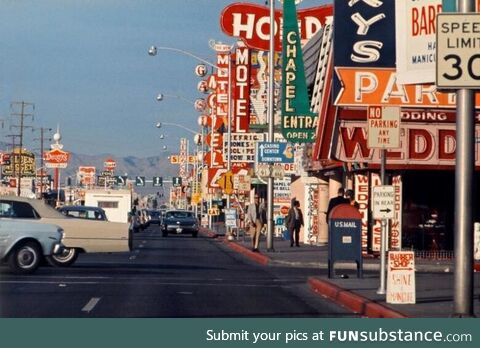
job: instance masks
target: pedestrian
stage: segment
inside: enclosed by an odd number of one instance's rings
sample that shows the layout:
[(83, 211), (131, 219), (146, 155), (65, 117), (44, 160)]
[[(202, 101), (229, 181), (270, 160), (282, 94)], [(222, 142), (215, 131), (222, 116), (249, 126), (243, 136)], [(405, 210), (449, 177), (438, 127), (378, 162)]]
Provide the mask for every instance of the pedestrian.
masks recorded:
[(290, 208), (286, 218), (286, 225), (290, 234), (290, 246), (293, 247), (294, 243), (298, 247), (300, 246), (299, 242), (300, 228), (304, 225), (303, 214), (301, 210), (299, 201), (295, 200)]
[(345, 194), (344, 188), (340, 187), (337, 192), (337, 196), (330, 199), (328, 206), (327, 212), (326, 214), (327, 222), (329, 222), (330, 218), (330, 214), (333, 208), (340, 204), (348, 204), (351, 202), (346, 198), (344, 196), (344, 192)]
[(252, 251), (259, 252), (259, 244), (260, 236), (263, 226), (266, 222), (266, 208), (264, 204), (260, 204), (260, 196), (256, 193), (254, 197), (254, 202), (248, 206), (246, 219), (249, 226), (251, 238), (252, 238)]
[(347, 198), (349, 202), (350, 205), (356, 207), (354, 208), (359, 209), (360, 207), (359, 203), (355, 200), (354, 195), (354, 194), (353, 190), (349, 189), (345, 192), (345, 198)]

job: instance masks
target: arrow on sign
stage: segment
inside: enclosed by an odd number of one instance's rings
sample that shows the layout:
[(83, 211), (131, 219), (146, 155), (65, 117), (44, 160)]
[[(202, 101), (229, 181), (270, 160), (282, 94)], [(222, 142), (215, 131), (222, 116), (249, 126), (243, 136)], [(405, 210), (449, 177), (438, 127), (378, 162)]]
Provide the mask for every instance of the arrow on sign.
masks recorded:
[(386, 213), (390, 213), (392, 210), (388, 208), (379, 210), (381, 212)]

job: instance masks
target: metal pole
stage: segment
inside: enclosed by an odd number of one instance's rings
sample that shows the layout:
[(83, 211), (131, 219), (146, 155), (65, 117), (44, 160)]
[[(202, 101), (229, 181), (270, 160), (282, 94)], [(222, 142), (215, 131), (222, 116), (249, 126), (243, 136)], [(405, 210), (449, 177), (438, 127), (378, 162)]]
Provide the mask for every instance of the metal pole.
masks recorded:
[[(269, 53), (268, 57), (269, 61), (268, 101), (268, 142), (274, 142), (274, 92), (275, 62), (274, 64), (275, 48), (275, 0), (270, 0), (270, 32)], [(274, 231), (273, 210), (274, 179), (272, 176), (272, 170), (270, 170), (270, 174), (268, 178), (267, 191), (267, 251), (274, 251), (273, 240)]]
[[(378, 290), (377, 289), (377, 294), (386, 294), (386, 252), (387, 230), (387, 220), (382, 218), (381, 225), (381, 242), (380, 249), (381, 247), (380, 254), (380, 286)], [(386, 150), (382, 148), (381, 153), (381, 171), (380, 173), (382, 186), (386, 184)]]
[[(232, 54), (233, 53), (229, 52), (228, 57), (228, 92), (227, 94), (228, 98), (228, 102), (227, 109), (228, 107), (227, 120), (227, 152), (228, 156), (227, 165), (227, 170), (229, 174), (231, 170), (231, 144), (232, 122), (233, 119), (232, 114)], [(227, 209), (230, 209), (231, 205), (230, 198), (230, 194), (226, 192), (227, 198)], [(230, 227), (226, 226), (226, 234), (229, 239), (231, 238), (231, 234)], [(225, 182), (225, 186), (227, 185)]]
[[(455, 197), (454, 228), (455, 271), (454, 276), (454, 317), (473, 317), (473, 222), (472, 207), (473, 203), (472, 195), (475, 155), (474, 133), (475, 127), (474, 117), (475, 99), (474, 90), (461, 89), (456, 92), (457, 102), (456, 135)], [(475, 2), (471, 0), (457, 0), (458, 12), (465, 13), (475, 11)]]

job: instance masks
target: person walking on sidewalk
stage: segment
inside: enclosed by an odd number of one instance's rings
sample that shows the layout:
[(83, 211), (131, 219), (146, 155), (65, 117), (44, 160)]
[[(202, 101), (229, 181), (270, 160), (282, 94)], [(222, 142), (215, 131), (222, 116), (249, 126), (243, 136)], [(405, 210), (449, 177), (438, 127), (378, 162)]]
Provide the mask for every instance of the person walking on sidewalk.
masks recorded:
[(251, 238), (252, 238), (252, 251), (258, 252), (259, 243), (261, 231), (266, 220), (266, 212), (265, 205), (260, 203), (260, 198), (258, 194), (255, 194), (254, 199), (254, 203), (251, 203), (248, 207), (247, 214), (246, 218), (249, 225)]
[(303, 225), (304, 225), (303, 214), (301, 210), (299, 201), (295, 200), (292, 205), (290, 209), (286, 218), (286, 225), (290, 233), (290, 237), (291, 247), (295, 244), (298, 248), (300, 246), (299, 242), (300, 230)]
[(330, 200), (328, 206), (327, 212), (326, 215), (327, 223), (329, 222), (331, 210), (338, 205), (343, 204), (350, 204), (350, 203), (349, 199), (345, 198), (344, 195), (344, 188), (340, 187), (337, 192), (338, 195)]

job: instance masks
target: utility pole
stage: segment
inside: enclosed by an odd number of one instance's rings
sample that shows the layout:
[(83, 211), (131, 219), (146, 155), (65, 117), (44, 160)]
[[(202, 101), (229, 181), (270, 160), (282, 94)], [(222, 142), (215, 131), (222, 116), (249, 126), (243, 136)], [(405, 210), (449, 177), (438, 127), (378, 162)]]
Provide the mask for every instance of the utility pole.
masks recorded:
[(40, 133), (40, 138), (35, 138), (34, 141), (39, 140), (40, 142), (40, 197), (43, 197), (43, 188), (44, 182), (43, 184), (44, 170), (44, 141), (46, 140), (51, 141), (50, 137), (45, 138), (45, 131), (49, 131), (48, 132), (52, 131), (52, 128), (38, 127), (40, 128), (34, 128), (34, 131), (39, 129)]
[(21, 136), (18, 134), (9, 134), (5, 136), (12, 139), (11, 140), (11, 165), (10, 163), (12, 173), (11, 174), (14, 178), (16, 175), (16, 157), (14, 152), (15, 150), (16, 142), (16, 138), (18, 138)]
[(20, 106), (20, 112), (12, 112), (11, 116), (16, 116), (20, 117), (20, 125), (12, 125), (12, 128), (19, 128), (20, 130), (19, 139), (20, 137), (19, 150), (19, 169), (17, 175), (17, 196), (20, 196), (21, 190), (22, 166), (23, 141), (24, 129), (28, 127), (33, 128), (33, 127), (24, 125), (25, 117), (32, 117), (33, 121), (33, 114), (29, 113), (26, 113), (26, 108), (31, 107), (33, 111), (35, 107), (33, 103), (29, 103), (22, 101), (20, 102), (11, 102), (11, 108), (12, 110), (16, 107)]

